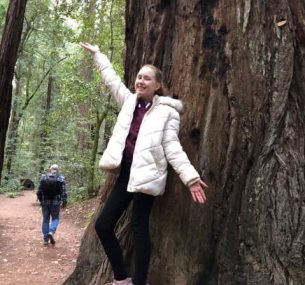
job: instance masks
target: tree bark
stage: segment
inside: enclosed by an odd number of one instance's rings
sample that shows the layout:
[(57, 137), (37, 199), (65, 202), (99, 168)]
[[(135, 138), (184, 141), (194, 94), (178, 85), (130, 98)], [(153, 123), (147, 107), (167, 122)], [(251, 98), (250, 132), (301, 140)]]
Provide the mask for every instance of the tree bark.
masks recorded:
[(16, 63), (18, 50), (21, 38), (24, 16), (27, 0), (11, 0), (8, 7), (5, 25), (0, 46), (0, 182), (3, 165), (4, 151), (7, 130), (8, 126), (11, 107), (12, 93), (12, 83), (14, 72), (14, 68)]
[[(156, 199), (151, 218), (153, 252), (148, 282), (152, 284), (191, 285), (243, 285), (247, 284), (282, 285), (303, 285), (305, 278), (304, 253), (305, 206), (304, 151), (305, 129), (304, 113), (305, 109), (305, 26), (305, 2), (298, 0), (285, 1), (217, 0), (168, 1), (164, 0), (147, 1), (129, 0), (126, 4), (126, 43), (127, 51), (125, 64), (126, 84), (131, 87), (137, 72), (144, 63), (153, 63), (163, 70), (165, 82), (170, 95), (177, 97), (184, 102), (180, 136), (182, 144), (190, 159), (208, 183), (207, 202), (204, 206), (192, 204), (189, 193), (171, 170), (168, 180), (165, 195)], [(91, 224), (83, 239), (83, 244), (89, 240), (97, 246), (86, 251), (82, 245), (76, 269), (65, 284), (100, 284), (110, 276), (109, 270), (105, 270), (106, 259), (99, 246)], [(85, 260), (96, 265), (86, 272)], [(132, 247), (125, 245), (126, 254), (130, 256)], [(96, 251), (102, 254), (96, 258)]]

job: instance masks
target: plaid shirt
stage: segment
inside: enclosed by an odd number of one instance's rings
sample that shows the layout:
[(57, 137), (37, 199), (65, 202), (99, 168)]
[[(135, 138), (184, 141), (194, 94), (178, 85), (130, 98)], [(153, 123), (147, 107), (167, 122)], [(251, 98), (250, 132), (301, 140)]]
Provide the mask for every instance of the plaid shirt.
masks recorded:
[(63, 202), (66, 203), (67, 201), (67, 188), (65, 180), (65, 177), (61, 175), (57, 175), (57, 181), (59, 181), (61, 186), (61, 194), (54, 196), (54, 198), (53, 199), (49, 199), (46, 197), (44, 197), (43, 192), (41, 186), (43, 180), (45, 180), (48, 174), (46, 176), (45, 174), (41, 176), (41, 177), (37, 192), (36, 193), (38, 199), (42, 205), (59, 205)]

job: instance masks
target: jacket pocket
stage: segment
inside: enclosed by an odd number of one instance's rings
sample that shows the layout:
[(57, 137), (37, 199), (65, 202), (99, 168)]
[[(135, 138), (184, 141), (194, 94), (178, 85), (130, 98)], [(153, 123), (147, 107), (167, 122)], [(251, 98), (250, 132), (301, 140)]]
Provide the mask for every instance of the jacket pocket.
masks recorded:
[(164, 153), (162, 146), (158, 146), (158, 147), (153, 148), (150, 150), (154, 161), (157, 169), (160, 175), (161, 175), (166, 171), (167, 165), (167, 164)]

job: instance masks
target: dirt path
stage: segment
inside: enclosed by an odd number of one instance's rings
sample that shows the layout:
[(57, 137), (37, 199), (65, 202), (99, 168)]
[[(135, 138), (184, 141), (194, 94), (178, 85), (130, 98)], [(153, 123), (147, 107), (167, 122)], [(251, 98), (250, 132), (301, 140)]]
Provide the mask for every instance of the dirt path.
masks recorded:
[(40, 206), (36, 201), (36, 196), (34, 192), (25, 190), (24, 195), (13, 199), (0, 196), (0, 285), (38, 285), (42, 284), (55, 285), (60, 285), (69, 275), (74, 269), (79, 249), (81, 236), (88, 221), (88, 217), (94, 212), (97, 205), (97, 200), (89, 202), (83, 205), (78, 205), (61, 212), (59, 226), (55, 236), (56, 240), (56, 246), (49, 245), (45, 247), (42, 243), (41, 224), (42, 219)]

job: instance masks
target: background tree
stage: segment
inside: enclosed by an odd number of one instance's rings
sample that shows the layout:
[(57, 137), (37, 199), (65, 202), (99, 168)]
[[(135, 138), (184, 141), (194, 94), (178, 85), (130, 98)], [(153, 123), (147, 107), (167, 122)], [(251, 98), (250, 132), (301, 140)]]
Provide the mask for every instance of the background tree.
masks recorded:
[[(233, 1), (229, 0), (201, 1), (147, 1), (127, 0), (126, 5), (126, 39), (125, 78), (127, 85), (131, 87), (138, 69), (146, 62), (154, 63), (163, 70), (169, 94), (183, 100), (185, 104), (182, 120), (180, 137), (186, 152), (209, 184), (207, 204), (203, 207), (193, 204), (188, 193), (175, 174), (169, 175), (166, 194), (155, 202), (151, 222), (153, 249), (149, 282), (153, 284), (200, 284), (217, 285), (270, 284), (274, 285), (305, 284), (304, 255), (304, 231), (305, 227), (304, 196), (305, 187), (304, 162), (305, 61), (304, 57), (305, 47), (304, 34), (305, 6), (304, 1)], [(64, 284), (100, 284), (110, 277), (109, 265), (95, 235), (92, 221), (83, 238), (80, 254), (75, 271)], [(118, 231), (127, 255), (130, 256), (129, 233), (125, 228), (127, 221), (125, 216), (121, 221)], [(105, 185), (107, 191), (111, 185), (110, 178)]]
[[(34, 0), (30, 0), (27, 6), (25, 18), (26, 19), (19, 50), (19, 56), (14, 81), (13, 106), (12, 110), (5, 157), (7, 168), (3, 171), (8, 179), (7, 183), (14, 182), (13, 187), (18, 183), (19, 179), (29, 178), (34, 179), (39, 177), (40, 168), (45, 168), (40, 162), (42, 156), (49, 152), (38, 146), (41, 144), (35, 141), (34, 136), (39, 140), (41, 133), (37, 127), (41, 125), (42, 111), (40, 106), (45, 106), (42, 102), (44, 97), (43, 95), (48, 93), (48, 77), (51, 72), (55, 73), (54, 69), (57, 68), (60, 62), (67, 57), (62, 51), (63, 42), (62, 39), (66, 38), (67, 30), (64, 26), (64, 20), (60, 17), (56, 16), (56, 10), (49, 0), (40, 1)], [(41, 149), (44, 154), (39, 154)], [(32, 121), (30, 124), (29, 119), (30, 117)], [(33, 134), (36, 130), (37, 134)]]
[[(21, 179), (29, 178), (37, 183), (41, 172), (45, 172), (49, 165), (53, 163), (59, 164), (69, 183), (70, 201), (96, 195), (105, 176), (100, 173), (96, 176), (99, 153), (103, 150), (104, 124), (110, 125), (115, 115), (113, 105), (107, 98), (107, 94), (100, 86), (100, 79), (89, 57), (84, 57), (84, 53), (79, 46), (79, 42), (94, 38), (95, 42), (104, 50), (112, 54), (113, 63), (122, 75), (123, 37), (124, 18), (122, 0), (84, 1), (70, 1), (30, 0), (27, 6), (26, 20), (19, 51), (19, 57), (14, 79), (13, 108), (11, 115), (10, 126), (7, 138), (4, 175), (9, 179), (1, 187), (0, 192), (7, 191), (18, 188)], [(48, 113), (45, 108), (47, 94), (51, 94)], [(99, 24), (103, 29), (95, 29)]]
[[(40, 20), (39, 18), (43, 15), (47, 8), (46, 3), (40, 3), (39, 9), (28, 9), (25, 18), (25, 23), (19, 48), (18, 59), (14, 75), (15, 87), (13, 90), (13, 101), (7, 138), (6, 147), (6, 154), (5, 158), (6, 162), (6, 174), (8, 178), (14, 176), (13, 171), (13, 166), (16, 156), (17, 147), (19, 146), (19, 126), (26, 109), (29, 105), (34, 96), (38, 94), (38, 90), (51, 70), (48, 70), (42, 77), (32, 94), (31, 91), (30, 84), (33, 78), (33, 70), (35, 53), (32, 52), (33, 47), (34, 46), (28, 43), (32, 40), (31, 36), (35, 35), (35, 29), (38, 29), (37, 24)], [(36, 38), (34, 40), (35, 44), (37, 44)], [(31, 52), (28, 50), (31, 45)], [(27, 91), (22, 92), (23, 88)], [(31, 5), (34, 2), (30, 2)]]
[(3, 164), (4, 150), (7, 130), (8, 126), (11, 107), (12, 91), (12, 84), (14, 69), (16, 62), (18, 49), (21, 37), (24, 16), (27, 0), (12, 0), (9, 4), (7, 12), (6, 19), (0, 46), (0, 182)]

